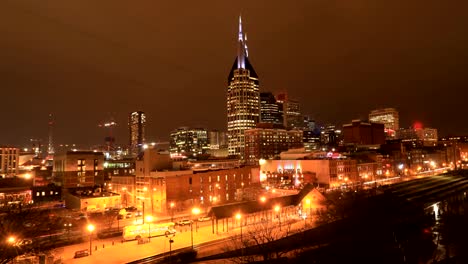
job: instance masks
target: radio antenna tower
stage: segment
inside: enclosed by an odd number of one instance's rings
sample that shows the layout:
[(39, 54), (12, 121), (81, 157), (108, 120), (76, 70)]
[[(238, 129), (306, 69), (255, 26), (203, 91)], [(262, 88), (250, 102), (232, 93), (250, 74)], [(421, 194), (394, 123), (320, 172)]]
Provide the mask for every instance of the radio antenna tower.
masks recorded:
[(54, 152), (53, 139), (53, 132), (54, 122), (52, 113), (49, 113), (48, 128), (48, 152), (47, 150), (48, 155), (53, 155), (55, 151)]

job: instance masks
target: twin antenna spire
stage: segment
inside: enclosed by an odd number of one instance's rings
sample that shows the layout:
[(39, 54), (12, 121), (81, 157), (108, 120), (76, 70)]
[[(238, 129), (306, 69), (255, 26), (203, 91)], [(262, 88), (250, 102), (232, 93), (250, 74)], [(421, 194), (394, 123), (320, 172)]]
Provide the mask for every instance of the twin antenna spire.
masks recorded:
[(241, 14), (239, 17), (239, 23), (238, 42), (238, 57), (237, 55), (238, 68), (246, 69), (245, 68), (245, 61), (248, 56), (247, 38), (247, 34), (244, 34), (243, 32)]

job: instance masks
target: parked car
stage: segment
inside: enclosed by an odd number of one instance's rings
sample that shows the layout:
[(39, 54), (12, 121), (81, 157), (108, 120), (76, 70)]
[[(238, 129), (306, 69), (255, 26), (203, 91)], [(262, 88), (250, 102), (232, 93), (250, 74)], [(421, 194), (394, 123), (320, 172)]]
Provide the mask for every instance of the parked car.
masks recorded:
[(86, 248), (85, 250), (80, 250), (75, 252), (74, 258), (79, 258), (87, 256), (89, 256), (89, 252)]
[(189, 225), (193, 222), (192, 221), (187, 219), (184, 219), (179, 221), (178, 220), (177, 225), (181, 226), (188, 225)]
[(200, 222), (209, 221), (211, 220), (211, 217), (209, 216), (204, 216), (206, 217), (202, 217), (198, 218), (199, 223)]
[(128, 206), (130, 207), (126, 207), (125, 210), (128, 212), (132, 212), (137, 211), (137, 208), (134, 206)]

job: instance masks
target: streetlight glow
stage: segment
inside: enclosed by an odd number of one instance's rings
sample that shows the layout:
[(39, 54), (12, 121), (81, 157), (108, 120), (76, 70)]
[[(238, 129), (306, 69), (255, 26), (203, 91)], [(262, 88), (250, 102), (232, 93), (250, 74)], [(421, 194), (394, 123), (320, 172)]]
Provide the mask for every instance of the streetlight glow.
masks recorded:
[(279, 225), (279, 229), (281, 232), (281, 216), (280, 209), (281, 209), (279, 205), (276, 205), (274, 208), (274, 209), (277, 214)]
[(88, 232), (89, 230), (90, 236), (90, 243), (89, 247), (90, 255), (92, 255), (92, 233), (95, 229), (95, 226), (93, 224), (89, 224), (87, 227)]
[(242, 214), (238, 213), (236, 215), (236, 219), (240, 220), (242, 216), (240, 215)]
[(196, 207), (192, 209), (192, 214), (198, 215), (200, 213), (200, 209)]
[(278, 205), (277, 204), (274, 208), (275, 212), (277, 212), (278, 213), (280, 209), (280, 206)]
[(240, 228), (240, 235), (241, 243), (243, 239), (242, 238), (242, 219), (241, 221), (242, 216), (241, 213), (237, 213), (235, 216), (236, 219), (239, 220)]
[[(193, 222), (191, 219), (190, 223), (191, 231), (191, 244), (193, 250)], [(192, 210), (192, 214), (194, 215), (198, 215), (200, 213), (200, 209), (196, 207), (195, 206)], [(197, 221), (197, 225), (196, 228), (198, 232), (198, 223)]]
[(7, 242), (11, 244), (13, 244), (16, 240), (16, 238), (12, 236), (10, 236), (9, 238), (8, 236)]
[(145, 217), (145, 218), (148, 223), (148, 241), (150, 241), (151, 236), (150, 232), (151, 232), (150, 226), (152, 221), (153, 221), (153, 216), (149, 215)]
[(93, 232), (95, 230), (95, 226), (93, 224), (89, 224), (87, 227), (87, 229), (89, 232)]

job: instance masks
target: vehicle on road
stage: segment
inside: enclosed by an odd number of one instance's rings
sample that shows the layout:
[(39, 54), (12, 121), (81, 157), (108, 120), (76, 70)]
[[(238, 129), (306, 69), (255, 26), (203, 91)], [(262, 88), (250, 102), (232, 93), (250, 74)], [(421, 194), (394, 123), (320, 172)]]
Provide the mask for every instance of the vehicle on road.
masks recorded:
[(187, 219), (184, 219), (179, 221), (178, 220), (177, 225), (181, 226), (188, 225), (189, 225), (193, 222), (192, 221)]
[(200, 222), (209, 221), (211, 220), (211, 217), (209, 216), (206, 216), (198, 218), (199, 223)]
[(124, 227), (122, 235), (124, 240), (131, 240), (143, 238), (168, 235), (176, 233), (173, 222), (168, 222), (166, 223), (146, 224), (132, 225)]
[(75, 252), (74, 258), (79, 258), (87, 256), (89, 256), (89, 251), (86, 249), (82, 250), (80, 250)]

